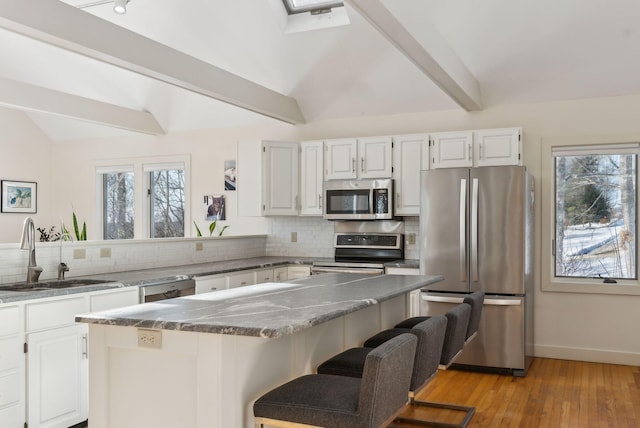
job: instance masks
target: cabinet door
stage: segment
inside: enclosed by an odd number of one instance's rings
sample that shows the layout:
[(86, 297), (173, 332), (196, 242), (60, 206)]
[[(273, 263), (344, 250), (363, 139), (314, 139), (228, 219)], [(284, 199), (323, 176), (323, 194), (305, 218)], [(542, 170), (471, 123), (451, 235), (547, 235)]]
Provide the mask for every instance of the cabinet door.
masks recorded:
[(395, 189), (395, 215), (411, 215), (415, 216), (419, 215), (420, 209), (420, 171), (429, 169), (429, 149), (428, 136), (424, 134), (406, 135), (394, 137), (393, 157), (394, 163), (393, 173)]
[(27, 355), (27, 377), (28, 427), (65, 428), (80, 423), (88, 418), (88, 392), (87, 325), (79, 324), (27, 335), (28, 350)]
[(274, 282), (280, 282), (288, 280), (288, 268), (285, 266), (281, 267), (279, 267), (274, 269)]
[(298, 157), (299, 147), (297, 143), (277, 142), (264, 142), (263, 163), (265, 173), (264, 178), (264, 199), (263, 203), (264, 215), (298, 215)]
[(355, 179), (357, 176), (357, 139), (337, 139), (335, 140), (328, 140), (324, 142), (325, 152), (324, 160), (325, 168), (325, 177), (327, 180), (340, 179)]
[(313, 215), (322, 216), (322, 210), (323, 171), (323, 156), (324, 154), (322, 141), (311, 141), (301, 143), (301, 169), (300, 173), (301, 191), (301, 202), (300, 215)]
[(473, 165), (472, 151), (473, 137), (473, 131), (467, 132), (451, 132), (430, 134), (431, 146), (431, 168), (470, 167)]
[(369, 137), (358, 139), (358, 145), (357, 149), (358, 157), (357, 166), (359, 178), (391, 178), (392, 174), (392, 137)]
[(99, 292), (90, 296), (90, 308), (91, 312), (113, 309), (133, 305), (139, 304), (139, 290), (137, 286), (131, 286), (119, 289), (117, 291)]
[(504, 128), (502, 129), (491, 129), (474, 131), (474, 159), (476, 167), (477, 166), (521, 165), (521, 128)]

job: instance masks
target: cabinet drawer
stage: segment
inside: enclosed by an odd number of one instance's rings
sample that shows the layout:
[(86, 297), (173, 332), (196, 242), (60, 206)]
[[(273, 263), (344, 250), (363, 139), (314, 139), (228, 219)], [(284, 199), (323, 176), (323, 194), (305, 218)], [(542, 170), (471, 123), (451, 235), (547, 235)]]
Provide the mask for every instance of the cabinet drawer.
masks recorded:
[(0, 336), (15, 334), (19, 333), (21, 329), (20, 322), (20, 311), (18, 306), (11, 306), (0, 309)]
[(248, 273), (244, 273), (232, 275), (228, 276), (228, 284), (229, 288), (241, 287), (242, 286), (253, 285), (255, 282), (254, 276), (254, 272), (250, 272)]
[(18, 371), (14, 371), (0, 376), (0, 406), (3, 406), (18, 402), (20, 398), (21, 387), (20, 386), (20, 377)]
[(272, 282), (274, 277), (274, 270), (272, 269), (267, 269), (265, 270), (260, 270), (255, 272), (255, 277), (256, 275), (255, 282), (257, 284), (269, 282)]
[(23, 356), (21, 342), (22, 342), (18, 336), (0, 340), (0, 372), (6, 370), (19, 368), (20, 363), (20, 357)]
[(125, 289), (107, 293), (94, 295), (90, 296), (90, 309), (92, 312), (112, 309), (138, 304), (139, 302), (139, 294), (138, 287), (132, 286)]
[(78, 297), (68, 299), (27, 304), (26, 306), (27, 322), (27, 331), (31, 331), (45, 329), (74, 324), (76, 314), (89, 312), (89, 307), (88, 300), (84, 297)]
[(210, 276), (194, 277), (196, 284), (195, 286), (196, 290), (196, 294), (201, 294), (201, 293), (217, 291), (227, 289), (227, 277), (219, 275), (214, 275)]

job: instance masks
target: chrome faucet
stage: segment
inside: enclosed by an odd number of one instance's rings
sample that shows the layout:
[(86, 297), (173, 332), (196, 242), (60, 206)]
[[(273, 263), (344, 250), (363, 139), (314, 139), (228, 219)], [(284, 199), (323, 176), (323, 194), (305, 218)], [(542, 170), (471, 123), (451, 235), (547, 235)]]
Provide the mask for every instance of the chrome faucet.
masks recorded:
[(64, 226), (63, 231), (60, 238), (59, 263), (57, 270), (58, 276), (58, 280), (64, 280), (65, 272), (69, 272), (69, 268), (66, 263), (62, 261), (62, 241), (73, 241), (72, 237), (68, 232), (64, 232)]
[(31, 217), (27, 217), (24, 221), (23, 226), (22, 237), (20, 245), (20, 249), (29, 250), (29, 260), (27, 272), (27, 283), (34, 283), (38, 281), (39, 277), (43, 270), (41, 266), (37, 266), (35, 251), (35, 228), (34, 223)]

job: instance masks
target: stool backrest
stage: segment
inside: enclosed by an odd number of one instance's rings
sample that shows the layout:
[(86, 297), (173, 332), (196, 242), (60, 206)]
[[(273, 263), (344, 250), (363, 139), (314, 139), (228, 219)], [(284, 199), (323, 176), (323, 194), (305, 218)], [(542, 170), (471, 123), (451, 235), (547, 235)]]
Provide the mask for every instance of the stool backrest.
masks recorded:
[(447, 324), (443, 349), (440, 361), (440, 365), (447, 367), (452, 363), (464, 346), (468, 326), (471, 312), (471, 306), (466, 303), (461, 303), (445, 313), (447, 320)]
[(466, 334), (466, 341), (478, 331), (483, 308), (485, 293), (480, 291), (477, 291), (470, 294), (463, 299), (463, 303), (469, 304), (472, 308), (468, 327)]
[(408, 395), (417, 343), (417, 339), (415, 335), (408, 333), (404, 333), (382, 344), (369, 353), (366, 358), (363, 373), (359, 401), (359, 413), (368, 419), (365, 426), (378, 427), (393, 416), (407, 403)]
[(443, 315), (435, 315), (416, 325), (411, 329), (411, 333), (417, 336), (418, 340), (410, 390), (415, 393), (422, 387), (437, 373), (442, 353), (447, 323), (447, 318)]

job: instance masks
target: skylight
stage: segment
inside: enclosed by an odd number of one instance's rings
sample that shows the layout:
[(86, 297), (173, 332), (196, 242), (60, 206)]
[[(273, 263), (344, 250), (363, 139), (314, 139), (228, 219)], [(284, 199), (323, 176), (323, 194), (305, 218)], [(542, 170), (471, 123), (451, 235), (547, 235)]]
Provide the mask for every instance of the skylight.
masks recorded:
[(321, 0), (282, 0), (289, 15), (300, 13), (310, 12), (312, 15), (317, 14), (330, 13), (332, 8), (342, 7), (343, 3), (339, 1)]

